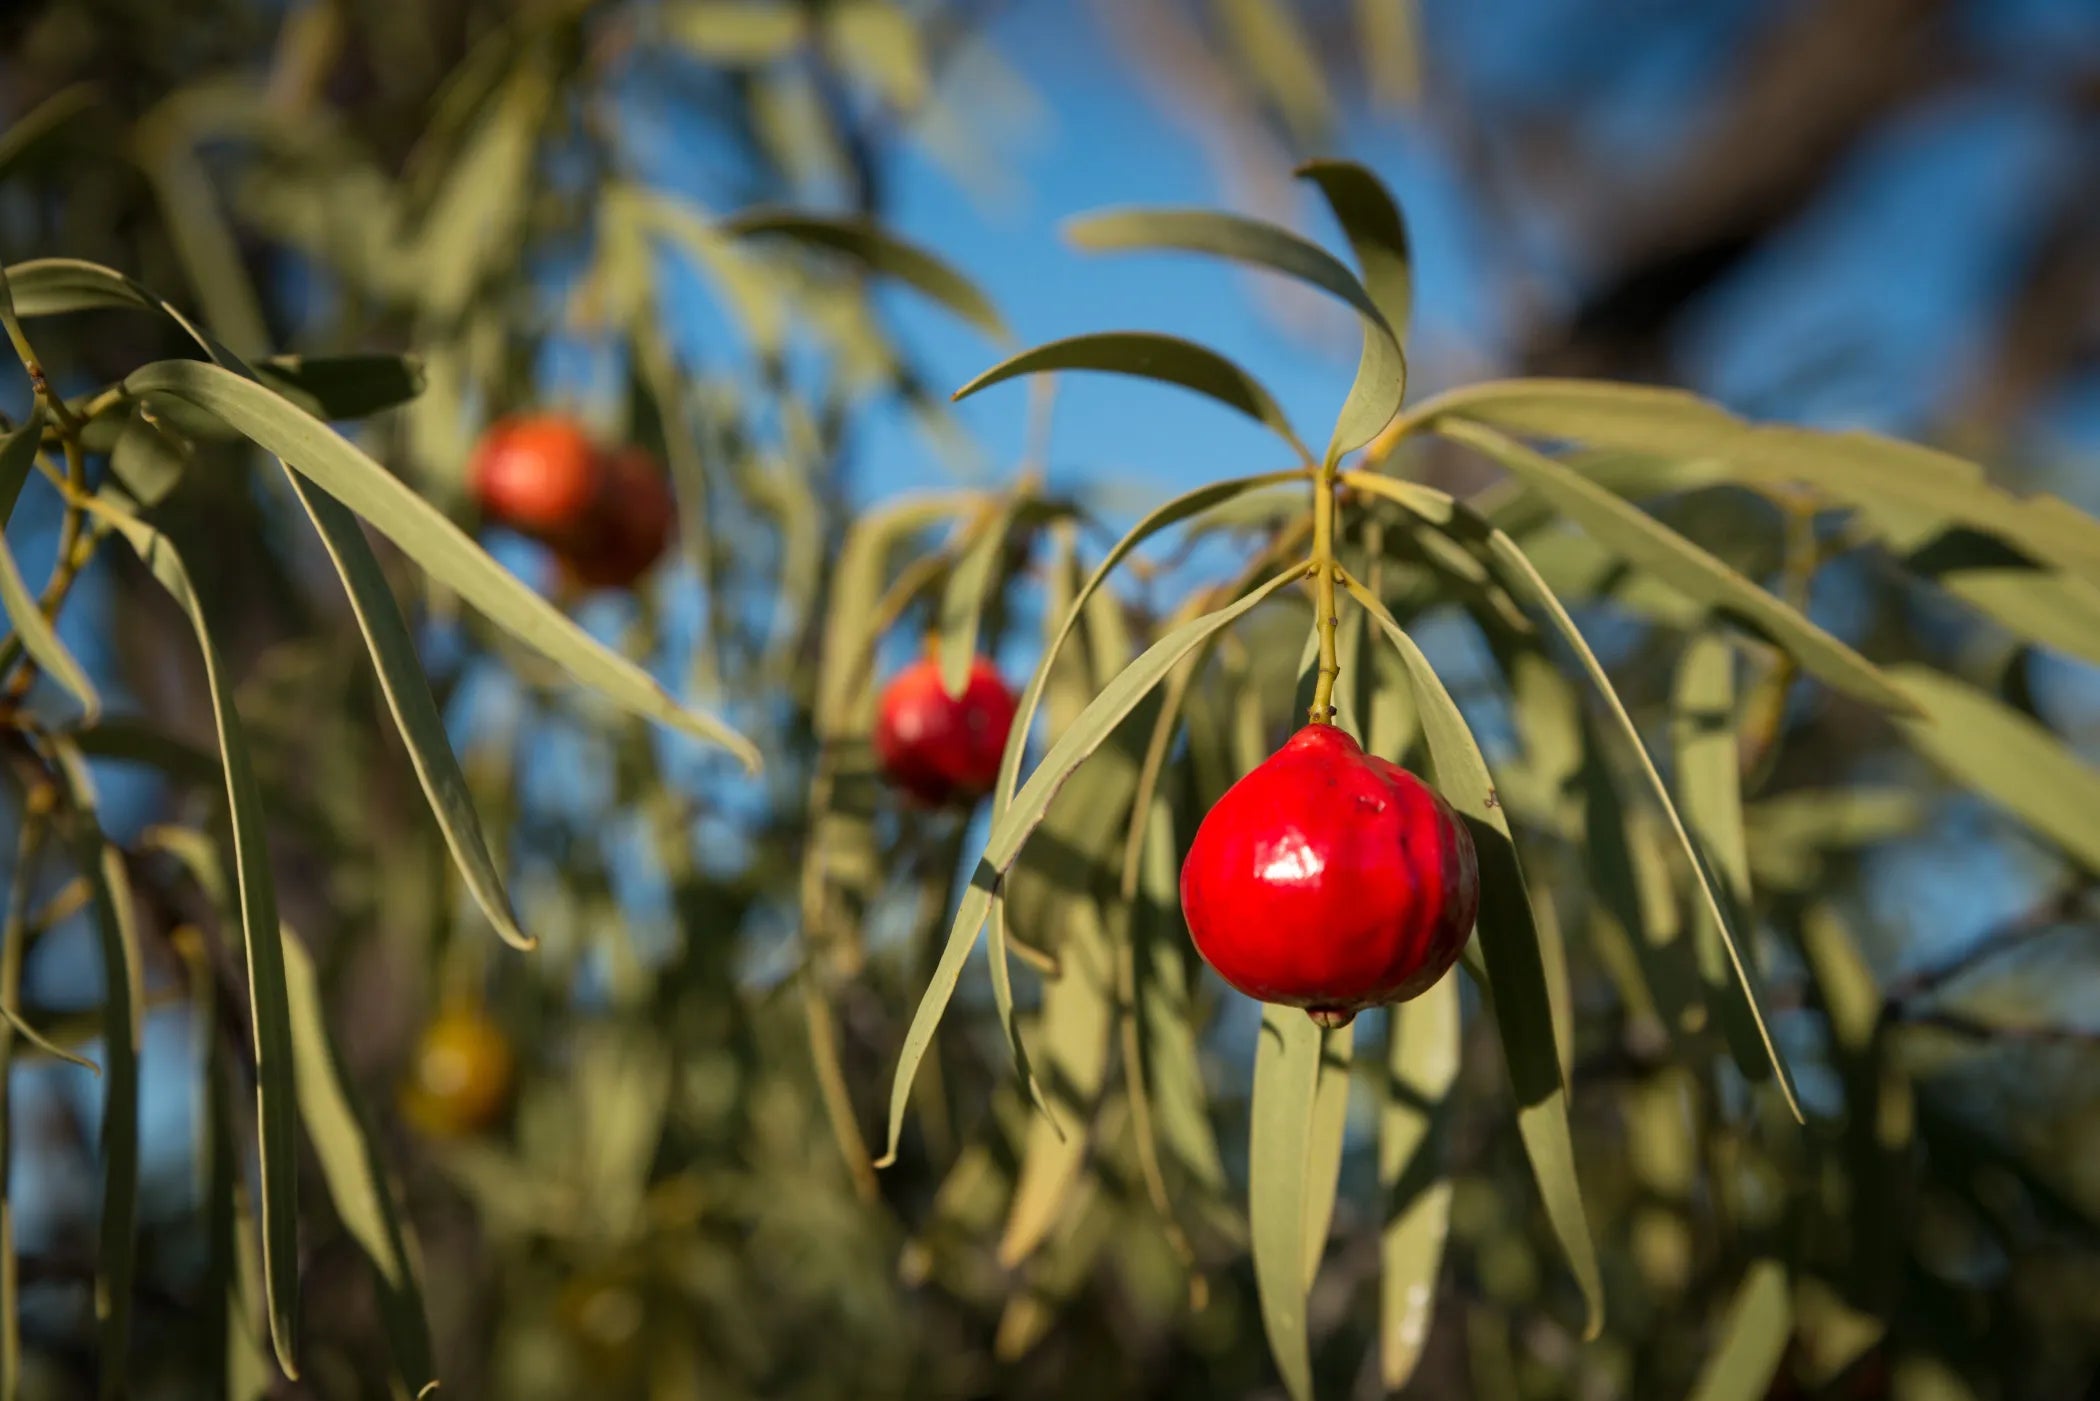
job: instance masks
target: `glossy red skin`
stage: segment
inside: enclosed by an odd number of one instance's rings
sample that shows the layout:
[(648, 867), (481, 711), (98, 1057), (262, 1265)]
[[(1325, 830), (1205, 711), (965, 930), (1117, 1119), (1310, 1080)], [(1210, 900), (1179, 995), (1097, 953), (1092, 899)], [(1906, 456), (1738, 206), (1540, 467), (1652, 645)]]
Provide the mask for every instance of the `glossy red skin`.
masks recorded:
[(1475, 849), (1465, 825), (1442, 798), (1410, 773), (1363, 750), (1339, 727), (1313, 723), (1230, 788), (1203, 818), (1181, 870), (1181, 900), (1187, 924), (1199, 952), (1234, 988), (1265, 1002), (1302, 1007), (1327, 1024), (1340, 1024), (1363, 1008), (1406, 1000), (1428, 990), (1457, 959), (1476, 921), (1479, 882)]
[(897, 673), (881, 695), (874, 738), (877, 755), (888, 780), (924, 803), (939, 805), (961, 798), (975, 800), (994, 788), (1008, 732), (1016, 714), (1017, 700), (989, 659), (974, 659), (961, 697), (951, 698), (942, 687), (937, 661), (924, 659)]
[(599, 453), (579, 423), (559, 415), (519, 415), (500, 420), (488, 430), (475, 451), (469, 473), (472, 489), (484, 515), (522, 533), (551, 542), (563, 541), (582, 528), (600, 491)]
[(647, 452), (632, 447), (601, 457), (596, 488), (585, 520), (573, 540), (561, 549), (564, 567), (576, 582), (590, 588), (631, 588), (661, 559), (672, 537), (676, 504), (661, 471)]

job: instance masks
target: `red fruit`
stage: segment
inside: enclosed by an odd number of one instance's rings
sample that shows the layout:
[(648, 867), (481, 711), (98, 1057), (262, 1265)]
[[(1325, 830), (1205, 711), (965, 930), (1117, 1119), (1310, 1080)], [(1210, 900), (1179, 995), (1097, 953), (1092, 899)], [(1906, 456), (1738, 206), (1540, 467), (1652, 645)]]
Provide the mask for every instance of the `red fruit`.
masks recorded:
[(974, 659), (961, 697), (950, 697), (942, 687), (937, 663), (930, 659), (918, 661), (895, 676), (881, 695), (874, 739), (877, 755), (889, 780), (923, 802), (939, 805), (959, 796), (973, 800), (989, 792), (995, 783), (1006, 739), (1017, 711), (1016, 699), (992, 664), (983, 657)]
[(663, 475), (647, 451), (632, 447), (604, 456), (599, 464), (597, 489), (585, 521), (572, 542), (562, 548), (563, 561), (571, 577), (588, 588), (630, 588), (658, 561), (671, 541), (676, 505)]
[(1181, 871), (1181, 901), (1198, 952), (1235, 988), (1261, 1001), (1303, 1007), (1322, 1025), (1342, 1026), (1363, 1008), (1413, 998), (1429, 988), (1457, 959), (1475, 922), (1479, 885), (1476, 855), (1469, 831), (1445, 801), (1413, 775), (1382, 758), (1366, 755), (1351, 736), (1331, 725), (1312, 723), (1229, 789), (1201, 822)]
[(565, 539), (582, 526), (599, 491), (598, 455), (587, 434), (577, 422), (557, 415), (524, 415), (502, 419), (486, 432), (470, 465), (470, 484), (485, 516), (519, 531), (551, 542)]

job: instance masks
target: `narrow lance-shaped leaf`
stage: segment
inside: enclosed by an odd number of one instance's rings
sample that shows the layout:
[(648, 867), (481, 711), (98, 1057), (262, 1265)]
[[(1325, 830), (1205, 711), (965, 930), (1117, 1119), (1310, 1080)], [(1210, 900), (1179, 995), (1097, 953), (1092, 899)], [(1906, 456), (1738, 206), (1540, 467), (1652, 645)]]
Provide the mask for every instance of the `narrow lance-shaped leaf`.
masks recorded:
[(1590, 534), (1630, 562), (1709, 606), (1723, 609), (1746, 622), (1828, 684), (1862, 700), (1904, 714), (1913, 710), (1909, 701), (1876, 666), (1829, 633), (1692, 542), (1629, 503), (1541, 453), (1489, 429), (1462, 422), (1444, 422), (1438, 431), (1483, 451), (1539, 491)]
[(1493, 779), (1461, 712), (1416, 645), (1377, 598), (1347, 576), (1343, 582), (1397, 647), (1414, 684), (1415, 702), (1441, 792), (1468, 823), (1479, 863), (1481, 898), (1476, 934), (1484, 960), (1497, 1026), (1517, 1103), (1519, 1129), (1552, 1227), (1580, 1287), (1586, 1306), (1586, 1335), (1593, 1337), (1602, 1329), (1603, 1299), (1601, 1276), (1575, 1170), (1567, 1091), (1553, 1033), (1552, 1004), (1529, 898)]
[(1177, 881), (1178, 864), (1172, 810), (1164, 797), (1154, 796), (1145, 832), (1141, 876), (1142, 901), (1133, 924), (1137, 1011), (1147, 1087), (1162, 1142), (1198, 1186), (1222, 1195), (1226, 1178), (1207, 1102), (1198, 1045), (1198, 1033), (1183, 951), (1187, 934), (1180, 921)]
[[(62, 640), (23, 576), (11, 547), (0, 533), (0, 601), (25, 651), (47, 674), (73, 696), (82, 709), (80, 724), (93, 725), (100, 716), (101, 700), (96, 687)], [(5, 504), (11, 509), (38, 449), (42, 419), (39, 406), (17, 430), (0, 441), (0, 490), (4, 490)]]
[(1767, 1394), (1793, 1330), (1792, 1306), (1784, 1267), (1772, 1260), (1759, 1260), (1749, 1267), (1735, 1296), (1717, 1349), (1710, 1355), (1692, 1392), (1692, 1401), (1758, 1401)]
[(507, 891), (489, 851), (464, 774), (459, 767), (400, 609), (357, 520), (346, 508), (287, 469), (285, 475), (320, 535), (343, 581), (384, 694), (434, 816), (469, 891), (505, 942), (521, 949), (534, 948), (537, 942), (519, 928)]
[(682, 707), (640, 667), (594, 640), (576, 623), (501, 568), (460, 529), (391, 474), (328, 427), (259, 384), (220, 366), (188, 361), (162, 361), (137, 371), (125, 381), (130, 392), (183, 399), (222, 419), (377, 527), (422, 567), (520, 640), (611, 700), (633, 711), (729, 748), (755, 773), (761, 760), (752, 744), (717, 720)]
[(1489, 550), (1513, 580), (1532, 595), (1532, 601), (1547, 613), (1580, 660), (1629, 745), (1648, 784), (1691, 865), (1708, 916), (1723, 941), (1741, 997), (1741, 1011), (1754, 1023), (1762, 1059), (1748, 1059), (1742, 1067), (1748, 1075), (1762, 1076), (1768, 1067), (1797, 1121), (1802, 1116), (1789, 1073), (1763, 1015), (1755, 980), (1701, 849), (1690, 834), (1639, 733), (1602, 666), (1561, 603), (1509, 538), (1496, 530), (1489, 538)]
[(152, 527), (120, 510), (103, 506), (102, 515), (127, 542), (189, 618), (203, 658), (221, 752), (234, 841), (234, 862), (254, 1027), (265, 1278), (272, 1337), (278, 1361), (288, 1377), (297, 1377), (294, 1343), (298, 1313), (297, 1172), (298, 1113), (283, 946), (266, 837), (267, 825), (244, 731), (235, 708), (232, 685), (183, 561), (169, 540)]
[(1047, 754), (1007, 808), (993, 822), (977, 869), (963, 896), (946, 945), (906, 1035), (892, 1089), (886, 1151), (878, 1166), (894, 1162), (912, 1082), (989, 910), (994, 891), (1061, 786), (1175, 664), (1213, 634), (1230, 625), (1284, 585), (1302, 577), (1301, 568), (1279, 574), (1231, 605), (1182, 625), (1161, 638), (1102, 690)]
[(89, 886), (92, 922), (97, 934), (105, 980), (103, 1106), (99, 1144), (103, 1177), (94, 1311), (100, 1323), (98, 1345), (103, 1362), (101, 1396), (112, 1399), (122, 1393), (136, 1268), (139, 1152), (139, 1048), (143, 1032), (144, 973), (138, 945), (132, 890), (121, 854), (106, 840), (99, 826), (98, 800), (86, 759), (63, 737), (51, 741), (51, 752), (71, 810), (69, 837), (75, 858)]
[(990, 298), (972, 281), (931, 252), (888, 231), (872, 221), (857, 217), (763, 208), (741, 212), (722, 222), (723, 231), (739, 237), (781, 237), (848, 256), (870, 271), (887, 275), (917, 290), (998, 341), (1011, 339), (1005, 323)]
[(966, 549), (949, 574), (939, 606), (938, 661), (941, 683), (948, 696), (961, 698), (977, 648), (978, 633), (988, 593), (995, 585), (995, 569), (1005, 554), (1008, 535), (1016, 517), (1016, 503), (1007, 502), (987, 513), (974, 527)]
[[(20, 1299), (13, 1188), (14, 1138), (12, 1127), (12, 1079), (16, 1019), (12, 1014), (0, 1026), (0, 1401), (17, 1401), (21, 1376)], [(10, 874), (4, 927), (0, 927), (0, 1000), (11, 1010), (20, 1004), (26, 914), (47, 827), (43, 817), (28, 813), (23, 802), (16, 859)]]
[(1351, 244), (1371, 296), (1381, 312), (1386, 335), (1381, 340), (1367, 324), (1357, 376), (1336, 425), (1328, 461), (1369, 441), (1383, 430), (1398, 411), (1406, 390), (1407, 368), (1401, 342), (1412, 308), (1412, 271), (1408, 238), (1400, 212), (1382, 183), (1368, 169), (1351, 162), (1321, 161), (1302, 166), (1297, 173), (1317, 185)]
[(1458, 981), (1447, 977), (1413, 1000), (1390, 1009), (1386, 1070), (1380, 1081), (1379, 1185), (1382, 1203), (1380, 1342), (1381, 1376), (1387, 1394), (1399, 1392), (1412, 1377), (1427, 1341), (1448, 1231), (1452, 1186), (1444, 1160), (1449, 1096), (1457, 1078), (1461, 1031)]
[(1304, 1189), (1303, 1273), (1308, 1292), (1315, 1280), (1334, 1217), (1345, 1141), (1355, 1023), (1324, 1030), (1321, 1038), (1318, 1072), (1306, 1146), (1307, 1156)]
[(8, 522), (34, 464), (41, 439), (43, 410), (39, 400), (33, 403), (28, 418), (13, 431), (0, 438), (0, 529)]
[(1028, 374), (1071, 370), (1113, 373), (1173, 384), (1204, 395), (1269, 427), (1303, 460), (1311, 457), (1271, 393), (1252, 375), (1218, 353), (1188, 340), (1153, 332), (1126, 331), (1085, 334), (1051, 342), (1023, 351), (977, 376), (952, 395), (958, 401), (994, 385)]
[(1257, 1043), (1250, 1112), (1249, 1201), (1252, 1259), (1264, 1328), (1284, 1386), (1294, 1401), (1311, 1401), (1313, 1394), (1307, 1321), (1308, 1274), (1305, 1268), (1307, 1204), (1322, 1031), (1298, 1008), (1266, 1005)]

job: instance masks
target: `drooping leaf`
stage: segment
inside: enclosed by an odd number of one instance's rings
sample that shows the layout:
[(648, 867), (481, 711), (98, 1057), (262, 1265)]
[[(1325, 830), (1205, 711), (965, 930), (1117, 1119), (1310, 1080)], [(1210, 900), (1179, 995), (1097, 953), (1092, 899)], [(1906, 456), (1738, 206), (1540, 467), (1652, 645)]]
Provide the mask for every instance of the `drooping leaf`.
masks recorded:
[(148, 509), (160, 503), (179, 485), (193, 452), (190, 444), (166, 425), (158, 421), (141, 407), (125, 416), (110, 448), (110, 469), (117, 480), (141, 507)]
[(1446, 423), (1438, 430), (1487, 454), (1544, 495), (1586, 531), (1631, 562), (1704, 603), (1744, 620), (1831, 686), (1882, 708), (1904, 713), (1911, 707), (1877, 667), (1838, 639), (1689, 540), (1630, 504), (1548, 457), (1494, 431), (1468, 423)]
[(1162, 1144), (1200, 1188), (1222, 1197), (1227, 1182), (1207, 1102), (1184, 949), (1186, 941), (1178, 900), (1178, 860), (1171, 809), (1163, 797), (1154, 797), (1146, 829), (1141, 872), (1142, 904), (1133, 923), (1137, 1010), (1146, 1084)]
[(893, 0), (839, 0), (822, 11), (822, 37), (831, 62), (872, 88), (892, 109), (905, 114), (916, 114), (926, 101), (931, 82), (929, 62), (919, 20)]
[(1389, 107), (1417, 102), (1422, 89), (1419, 0), (1354, 0), (1362, 58), (1374, 100)]
[(295, 1344), (298, 1280), (297, 1156), (298, 1114), (283, 947), (266, 837), (267, 825), (244, 731), (234, 705), (232, 684), (182, 559), (166, 536), (126, 512), (106, 508), (104, 517), (189, 617), (203, 659), (220, 747), (234, 838), (234, 859), (254, 1032), (266, 1292), (274, 1349), (286, 1376), (296, 1378)]
[(1307, 1324), (1306, 1222), (1315, 1099), (1320, 1066), (1321, 1029), (1298, 1008), (1266, 1005), (1257, 1045), (1250, 1112), (1249, 1199), (1252, 1259), (1265, 1333), (1286, 1389), (1294, 1401), (1311, 1401), (1313, 1393)]
[(782, 352), (788, 330), (787, 305), (778, 288), (770, 284), (756, 257), (699, 211), (658, 190), (620, 188), (618, 202), (643, 228), (672, 242), (710, 279), (762, 358), (772, 360)]
[(978, 866), (963, 896), (941, 957), (908, 1029), (893, 1083), (888, 1123), (888, 1147), (878, 1166), (886, 1165), (895, 1158), (911, 1084), (990, 909), (994, 891), (1061, 786), (1175, 664), (1211, 636), (1238, 619), (1284, 585), (1302, 576), (1296, 567), (1278, 575), (1232, 604), (1171, 630), (1111, 681), (1051, 748), (1026, 783), (993, 822)]
[(943, 688), (950, 697), (962, 697), (972, 662), (977, 655), (978, 635), (988, 593), (996, 587), (995, 570), (1006, 554), (1009, 533), (1015, 520), (1019, 501), (1009, 501), (990, 511), (976, 524), (967, 546), (949, 574), (938, 609), (938, 665)]
[(413, 356), (381, 354), (357, 354), (337, 356), (271, 356), (252, 362), (257, 379), (314, 417), (327, 421), (361, 419), (407, 403), (421, 394), (428, 383), (421, 361)]
[(1010, 334), (993, 301), (971, 280), (929, 250), (901, 238), (869, 219), (772, 208), (743, 210), (721, 222), (724, 232), (743, 238), (778, 237), (846, 256), (869, 271), (896, 279), (943, 306), (996, 341), (1009, 341)]
[(465, 776), (460, 769), (400, 609), (356, 518), (342, 505), (286, 468), (286, 475), (340, 574), (383, 692), (427, 800), (467, 888), (505, 942), (523, 950), (533, 948), (537, 942), (519, 928), (506, 889), (487, 846)]
[(1908, 665), (1891, 668), (1890, 673), (1914, 703), (1923, 718), (1902, 723), (1910, 743), (1959, 781), (1994, 800), (2089, 870), (2100, 870), (2100, 827), (2093, 819), (2100, 810), (2100, 773), (2082, 761), (2051, 731), (1982, 691), (1926, 666)]
[(136, 929), (132, 888), (122, 856), (100, 831), (97, 794), (85, 759), (68, 739), (53, 738), (51, 752), (70, 809), (69, 844), (90, 889), (92, 921), (98, 939), (105, 984), (103, 1035), (103, 1102), (99, 1149), (102, 1183), (95, 1302), (102, 1370), (100, 1394), (107, 1401), (122, 1394), (136, 1269), (139, 1175), (139, 1049), (143, 1033), (144, 972)]
[(1307, 1159), (1304, 1189), (1304, 1276), (1308, 1293), (1315, 1280), (1333, 1222), (1345, 1141), (1355, 1023), (1322, 1031), (1318, 1056), (1318, 1069), (1306, 1144)]
[(1226, 36), (1238, 58), (1302, 146), (1317, 146), (1329, 136), (1335, 121), (1327, 80), (1311, 41), (1293, 7), (1282, 0), (1211, 0)]
[(1692, 1392), (1692, 1401), (1757, 1401), (1766, 1396), (1794, 1327), (1785, 1267), (1772, 1260), (1760, 1260), (1749, 1266), (1735, 1296), (1717, 1348), (1710, 1355)]
[(755, 66), (781, 59), (795, 52), (807, 36), (807, 14), (798, 7), (760, 0), (683, 0), (664, 9), (662, 20), (665, 37), (711, 64)]
[(1027, 374), (1076, 370), (1119, 374), (1177, 385), (1209, 397), (1271, 428), (1304, 460), (1311, 457), (1270, 392), (1249, 373), (1213, 350), (1180, 338), (1152, 332), (1127, 331), (1085, 334), (1047, 343), (1022, 352), (983, 372), (956, 391), (953, 397), (958, 401), (989, 387)]
[(1554, 1037), (1552, 1003), (1530, 902), (1492, 777), (1459, 708), (1416, 645), (1376, 597), (1348, 578), (1348, 590), (1378, 623), (1400, 653), (1414, 686), (1415, 702), (1441, 792), (1467, 822), (1476, 849), (1482, 895), (1476, 935), (1484, 961), (1498, 1030), (1517, 1103), (1519, 1129), (1552, 1227), (1580, 1287), (1586, 1304), (1586, 1334), (1594, 1337), (1603, 1324), (1602, 1279), (1576, 1176), (1566, 1086)]
[(17, 164), (59, 133), (68, 130), (72, 123), (101, 99), (93, 84), (83, 82), (68, 85), (47, 96), (0, 131), (0, 176), (4, 176)]
[(1404, 1389), (1416, 1369), (1428, 1338), (1449, 1224), (1451, 1185), (1445, 1161), (1448, 1107), (1459, 1066), (1460, 1012), (1458, 980), (1445, 978), (1418, 997), (1390, 1010), (1386, 1066), (1380, 1081), (1379, 1186), (1382, 1202), (1380, 1341), (1381, 1379), (1388, 1394)]
[(134, 372), (125, 383), (133, 393), (182, 399), (221, 419), (379, 528), (417, 563), (513, 635), (564, 668), (574, 678), (634, 712), (727, 747), (754, 773), (760, 765), (756, 749), (720, 721), (679, 706), (642, 668), (592, 639), (582, 628), (504, 570), (441, 513), (338, 434), (261, 385), (220, 366), (188, 361), (163, 361)]
[(21, 491), (33, 469), (41, 438), (43, 409), (40, 402), (33, 403), (29, 416), (11, 432), (0, 437), (0, 529), (10, 520)]
[(1390, 344), (1384, 343), (1368, 324), (1356, 378), (1337, 422), (1328, 461), (1370, 441), (1392, 420), (1405, 394), (1407, 367), (1402, 345), (1412, 308), (1412, 271), (1408, 237), (1402, 216), (1382, 182), (1367, 169), (1350, 161), (1316, 161), (1300, 168), (1297, 174), (1312, 181), (1320, 190), (1353, 249), (1369, 293), (1380, 310)]

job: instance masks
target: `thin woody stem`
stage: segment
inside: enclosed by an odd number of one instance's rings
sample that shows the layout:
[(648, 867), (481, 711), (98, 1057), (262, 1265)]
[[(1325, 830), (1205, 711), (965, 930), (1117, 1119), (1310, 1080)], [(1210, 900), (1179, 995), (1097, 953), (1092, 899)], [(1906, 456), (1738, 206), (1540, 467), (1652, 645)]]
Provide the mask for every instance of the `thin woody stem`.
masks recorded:
[(1335, 713), (1331, 700), (1339, 671), (1336, 633), (1338, 621), (1336, 582), (1337, 563), (1334, 546), (1336, 502), (1335, 484), (1336, 466), (1330, 461), (1319, 471), (1314, 484), (1312, 552), (1309, 563), (1315, 586), (1316, 627), (1318, 638), (1318, 670), (1308, 720), (1312, 723), (1328, 723)]

